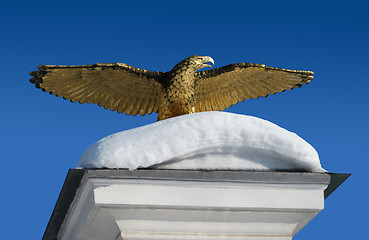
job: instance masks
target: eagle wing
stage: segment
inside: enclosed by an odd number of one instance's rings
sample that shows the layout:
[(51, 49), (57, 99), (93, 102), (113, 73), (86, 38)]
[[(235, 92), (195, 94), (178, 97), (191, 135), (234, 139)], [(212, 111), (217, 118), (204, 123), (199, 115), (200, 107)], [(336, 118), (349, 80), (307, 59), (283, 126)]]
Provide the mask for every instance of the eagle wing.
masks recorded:
[(263, 97), (295, 88), (308, 83), (313, 79), (313, 72), (292, 70), (270, 67), (261, 64), (245, 63), (236, 63), (219, 68), (196, 72), (197, 93), (196, 96), (196, 111), (200, 112), (205, 111), (215, 111), (222, 110), (236, 104), (241, 101), (247, 99)]
[(94, 103), (107, 109), (121, 113), (136, 115), (138, 114), (143, 115), (158, 111), (160, 95), (162, 90), (161, 84), (159, 82), (162, 72), (154, 72), (132, 67), (122, 63), (115, 63), (111, 64), (101, 64), (74, 66), (52, 65), (42, 65), (38, 67), (40, 71), (36, 71), (29, 73), (34, 77), (29, 81), (37, 87), (51, 94), (68, 99), (72, 102), (87, 103)]

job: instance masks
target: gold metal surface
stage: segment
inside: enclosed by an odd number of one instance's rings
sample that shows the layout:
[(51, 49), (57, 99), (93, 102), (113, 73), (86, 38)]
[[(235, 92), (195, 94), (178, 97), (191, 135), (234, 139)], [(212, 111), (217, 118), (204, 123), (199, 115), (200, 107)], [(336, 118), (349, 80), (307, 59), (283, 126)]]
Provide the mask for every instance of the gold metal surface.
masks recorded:
[(245, 99), (264, 97), (295, 88), (308, 83), (313, 79), (313, 72), (307, 71), (300, 71), (269, 67), (262, 64), (246, 63), (237, 63), (213, 69), (196, 72), (201, 68), (211, 66), (205, 63), (214, 63), (213, 58), (206, 56), (191, 56), (178, 63), (170, 72), (157, 72), (140, 69), (121, 63), (73, 66), (53, 65), (39, 65), (39, 70), (29, 73), (34, 77), (29, 81), (44, 91), (74, 102), (85, 103), (94, 103), (107, 109), (130, 115), (158, 113), (158, 121), (176, 116), (198, 112), (223, 110)]

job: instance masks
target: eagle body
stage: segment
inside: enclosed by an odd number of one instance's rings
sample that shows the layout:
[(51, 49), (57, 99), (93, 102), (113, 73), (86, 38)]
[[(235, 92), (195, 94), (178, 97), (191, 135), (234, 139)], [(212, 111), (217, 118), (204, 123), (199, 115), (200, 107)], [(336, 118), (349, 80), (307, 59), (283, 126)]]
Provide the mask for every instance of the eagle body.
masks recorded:
[(95, 103), (107, 109), (130, 115), (158, 113), (158, 121), (176, 116), (198, 112), (223, 110), (245, 99), (264, 97), (298, 87), (309, 82), (313, 77), (313, 72), (292, 70), (269, 67), (262, 64), (246, 63), (237, 63), (218, 68), (202, 71), (197, 70), (206, 67), (212, 67), (208, 63), (214, 64), (212, 57), (195, 55), (182, 60), (168, 72), (157, 72), (140, 69), (121, 63), (72, 66), (56, 65), (39, 65), (39, 70), (29, 73), (34, 77), (29, 81), (39, 88), (51, 94), (68, 99), (72, 102), (87, 103)]
[(188, 114), (196, 112), (195, 106), (196, 102), (196, 94), (195, 77), (195, 73), (197, 69), (189, 60), (190, 59), (185, 59), (178, 64), (169, 72), (165, 76), (164, 81), (161, 81), (163, 85), (164, 92), (160, 100), (160, 105), (158, 113), (158, 121), (161, 120), (181, 115)]

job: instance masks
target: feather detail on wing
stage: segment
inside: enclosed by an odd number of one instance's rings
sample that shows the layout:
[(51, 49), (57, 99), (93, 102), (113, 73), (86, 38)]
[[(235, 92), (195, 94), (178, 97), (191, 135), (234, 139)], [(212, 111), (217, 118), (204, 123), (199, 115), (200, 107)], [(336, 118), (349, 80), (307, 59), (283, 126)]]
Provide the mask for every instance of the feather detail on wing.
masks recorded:
[(292, 70), (270, 67), (261, 64), (245, 63), (237, 63), (210, 70), (196, 72), (197, 93), (196, 96), (196, 112), (209, 111), (215, 111), (222, 110), (243, 101), (245, 99), (264, 97), (295, 88), (308, 83), (313, 79), (313, 72)]
[(51, 94), (68, 99), (72, 102), (87, 103), (94, 103), (107, 109), (121, 113), (136, 115), (138, 114), (143, 115), (158, 111), (159, 102), (161, 91), (160, 78), (163, 72), (154, 72), (132, 67), (128, 65), (120, 63), (115, 63), (111, 64), (101, 64), (74, 66), (50, 65), (42, 65), (38, 67), (40, 71), (36, 71), (29, 73), (34, 77), (29, 81), (37, 87)]

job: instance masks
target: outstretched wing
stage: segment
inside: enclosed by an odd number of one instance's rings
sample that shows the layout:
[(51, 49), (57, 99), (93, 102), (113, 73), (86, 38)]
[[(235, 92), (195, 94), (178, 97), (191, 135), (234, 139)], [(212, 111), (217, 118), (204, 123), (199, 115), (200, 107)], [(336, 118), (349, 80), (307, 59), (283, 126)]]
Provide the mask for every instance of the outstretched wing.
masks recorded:
[(245, 63), (237, 63), (214, 69), (204, 71), (196, 72), (197, 91), (196, 98), (196, 111), (200, 112), (205, 111), (215, 111), (222, 110), (236, 104), (241, 101), (247, 99), (263, 97), (295, 88), (308, 83), (313, 79), (313, 72), (307, 71), (300, 71), (269, 67), (261, 64)]
[(42, 65), (38, 67), (39, 71), (29, 73), (34, 77), (29, 81), (35, 84), (37, 88), (41, 88), (42, 90), (54, 95), (68, 99), (72, 102), (86, 103), (95, 103), (107, 109), (121, 113), (136, 115), (138, 114), (143, 115), (158, 111), (161, 88), (159, 81), (162, 72), (154, 72), (132, 67), (128, 65), (120, 63), (115, 63), (111, 64), (100, 64), (76, 66), (48, 65)]

